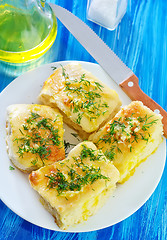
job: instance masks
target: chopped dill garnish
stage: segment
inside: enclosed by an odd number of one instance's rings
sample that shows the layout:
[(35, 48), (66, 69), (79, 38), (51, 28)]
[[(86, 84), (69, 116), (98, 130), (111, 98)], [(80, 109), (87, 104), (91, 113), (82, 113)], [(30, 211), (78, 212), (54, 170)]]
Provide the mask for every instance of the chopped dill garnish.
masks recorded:
[(35, 159), (30, 162), (35, 166), (37, 164), (38, 160), (38, 158)]
[(65, 139), (64, 141), (65, 153), (66, 157), (68, 153), (68, 149), (72, 146), (73, 147), (77, 145), (75, 144), (71, 144), (73, 143), (67, 142)]
[(113, 160), (116, 153), (114, 152), (115, 146), (113, 146), (109, 149), (111, 150), (106, 150), (104, 153), (106, 157), (110, 160)]
[[(108, 111), (109, 106), (108, 106), (107, 102), (103, 102), (102, 99), (102, 92), (103, 92), (102, 88), (104, 88), (101, 84), (97, 82), (93, 82), (89, 81), (86, 77), (86, 75), (84, 72), (81, 76), (80, 79), (70, 79), (70, 77), (66, 74), (66, 70), (62, 65), (62, 75), (64, 78), (65, 82), (65, 86), (64, 90), (69, 98), (70, 111), (74, 113), (76, 113), (76, 123), (80, 125), (83, 116), (86, 115), (87, 119), (88, 117), (91, 122), (93, 119), (97, 119), (100, 115), (105, 115)], [(71, 92), (74, 96), (72, 100), (71, 98)]]
[(60, 138), (58, 134), (58, 129), (55, 129), (53, 123), (55, 122), (51, 120), (52, 119), (42, 117), (38, 114), (34, 112), (31, 112), (31, 116), (27, 119), (25, 120), (25, 124), (22, 125), (22, 130), (20, 127), (19, 131), (21, 132), (22, 136), (22, 137), (14, 139), (14, 141), (16, 141), (18, 145), (18, 152), (20, 157), (23, 157), (24, 153), (31, 153), (36, 155), (39, 156), (37, 157), (35, 155), (35, 159), (31, 161), (32, 165), (36, 165), (37, 161), (38, 163), (38, 158), (39, 157), (41, 160), (44, 166), (44, 160), (47, 160), (51, 153), (51, 146), (55, 146), (53, 145), (59, 146), (60, 144)]
[(9, 170), (15, 170), (15, 168), (13, 166), (9, 166)]
[[(89, 158), (91, 162), (92, 161), (96, 161), (100, 159), (102, 155), (99, 156), (97, 150), (94, 150), (85, 146), (86, 145), (82, 145), (83, 149), (81, 151), (80, 155), (76, 157), (73, 157), (74, 161), (74, 163), (69, 166), (66, 165), (64, 166), (69, 168), (69, 170), (67, 174), (63, 174), (57, 167), (57, 171), (53, 173), (53, 172), (49, 175), (45, 175), (49, 180), (47, 186), (48, 189), (56, 188), (56, 191), (57, 189), (59, 195), (67, 191), (80, 191), (85, 185), (92, 184), (99, 179), (109, 180), (109, 177), (104, 176), (101, 172), (101, 171), (100, 167), (96, 168), (91, 165), (86, 165), (83, 160), (86, 158)], [(75, 170), (79, 168), (81, 173), (80, 175), (79, 173)]]
[(52, 66), (50, 67), (54, 70), (58, 69), (56, 68), (58, 67)]
[(71, 133), (71, 135), (73, 135), (79, 142), (80, 140), (77, 133)]
[(96, 82), (94, 82), (96, 85), (100, 90), (101, 91), (103, 90), (100, 88), (104, 88), (100, 83)]
[(150, 127), (158, 121), (158, 119), (155, 119), (150, 122), (147, 121), (152, 117), (154, 116), (152, 115), (148, 117), (146, 113), (145, 117), (141, 118), (143, 117), (138, 117), (138, 121), (142, 123), (143, 123), (142, 128), (143, 131), (147, 131)]
[(118, 153), (122, 153), (120, 146), (125, 142), (129, 147), (129, 151), (131, 152), (133, 151), (133, 147), (132, 145), (135, 141), (137, 144), (139, 140), (142, 140), (148, 142), (150, 138), (151, 137), (149, 132), (148, 131), (150, 127), (157, 123), (158, 119), (151, 120), (152, 116), (154, 115), (148, 116), (147, 113), (144, 117), (138, 116), (140, 117), (135, 118), (135, 113), (132, 113), (130, 117), (121, 117), (117, 120), (115, 120), (107, 126), (107, 133), (100, 138), (99, 139), (96, 144), (97, 144), (97, 146), (102, 142), (111, 144), (110, 145), (110, 149), (106, 150), (104, 154), (108, 159), (113, 160), (117, 152)]

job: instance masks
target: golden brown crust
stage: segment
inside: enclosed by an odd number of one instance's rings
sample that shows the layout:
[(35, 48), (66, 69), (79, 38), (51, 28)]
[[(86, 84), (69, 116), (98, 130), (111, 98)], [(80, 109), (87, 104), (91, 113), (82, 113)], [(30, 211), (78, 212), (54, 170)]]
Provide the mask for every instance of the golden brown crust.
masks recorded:
[(157, 147), (161, 143), (162, 139), (162, 134), (163, 130), (162, 123), (162, 117), (156, 114), (146, 107), (139, 101), (134, 101), (129, 105), (122, 108), (111, 121), (110, 121), (101, 129), (97, 133), (93, 134), (89, 137), (89, 140), (94, 142), (98, 148), (102, 149), (102, 150), (109, 159), (113, 161), (114, 164), (120, 172), (121, 176), (119, 182), (123, 182), (129, 178), (134, 172), (136, 166), (150, 155)]
[(8, 107), (7, 112), (6, 128), (7, 134), (6, 142), (7, 144), (7, 150), (9, 157), (15, 166), (20, 170), (24, 172), (30, 172), (37, 169), (45, 164), (51, 164), (54, 162), (65, 158), (65, 152), (63, 140), (63, 132), (64, 134), (62, 117), (58, 110), (51, 108), (47, 106), (34, 104), (16, 104)]
[[(113, 163), (108, 161), (102, 153), (102, 152), (98, 150), (92, 142), (84, 142), (79, 144), (71, 151), (66, 159), (48, 166), (40, 168), (40, 169), (30, 174), (29, 179), (32, 186), (40, 195), (43, 199), (43, 204), (56, 219), (56, 221), (61, 229), (67, 229), (68, 227), (83, 221), (96, 212), (104, 203), (115, 187), (119, 177), (119, 171), (114, 167)], [(68, 183), (73, 185), (68, 189)], [(91, 178), (87, 178), (89, 173)], [(61, 181), (61, 188), (59, 184)]]
[(98, 129), (105, 124), (106, 120), (110, 119), (119, 111), (121, 104), (120, 100), (117, 93), (109, 88), (89, 72), (83, 69), (80, 64), (76, 63), (72, 63), (62, 67), (58, 68), (45, 82), (39, 96), (39, 100), (44, 104), (51, 106), (58, 107), (63, 114), (65, 122), (71, 127), (77, 130), (82, 139), (86, 139), (90, 134)]

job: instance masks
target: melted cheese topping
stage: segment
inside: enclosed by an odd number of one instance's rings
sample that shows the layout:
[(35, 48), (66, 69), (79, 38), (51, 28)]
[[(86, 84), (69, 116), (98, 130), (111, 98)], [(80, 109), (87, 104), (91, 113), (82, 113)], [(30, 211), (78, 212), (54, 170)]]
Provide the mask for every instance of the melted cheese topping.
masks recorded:
[(134, 101), (129, 105), (121, 109), (112, 120), (108, 122), (105, 126), (96, 133), (91, 135), (88, 139), (92, 141), (96, 144), (98, 148), (102, 149), (107, 158), (113, 161), (114, 164), (120, 172), (121, 176), (119, 182), (123, 182), (129, 178), (134, 172), (135, 167), (138, 166), (141, 161), (146, 158), (155, 150), (162, 140), (162, 134), (163, 128), (161, 120), (162, 118), (161, 116), (156, 114), (146, 107), (139, 101)]
[(63, 140), (63, 132), (64, 134), (62, 117), (58, 110), (43, 105), (29, 104), (18, 104), (9, 106), (7, 110), (8, 117), (7, 118), (7, 140), (9, 156), (15, 166), (22, 170), (28, 170), (32, 168), (36, 169), (42, 166), (46, 165), (51, 164), (58, 160), (64, 159), (65, 155), (64, 145)]
[(76, 63), (72, 63), (62, 67), (58, 68), (45, 82), (39, 97), (40, 101), (48, 105), (54, 106), (55, 105), (68, 116), (67, 117), (75, 123), (80, 125), (84, 131), (88, 132), (92, 132), (98, 129), (99, 125), (106, 119), (107, 119), (114, 110), (120, 107), (121, 103), (119, 99), (118, 95), (115, 91), (110, 89), (89, 72), (83, 69), (80, 64)]
[[(53, 210), (51, 213), (58, 219), (56, 221), (61, 229), (65, 229), (69, 226), (83, 221), (96, 212), (99, 207), (101, 207), (108, 196), (115, 187), (115, 185), (119, 178), (119, 172), (114, 166), (112, 162), (108, 161), (102, 152), (98, 150), (92, 142), (84, 142), (79, 144), (69, 153), (68, 157), (64, 160), (42, 168), (32, 173), (29, 177), (31, 185), (42, 197), (49, 205), (49, 208)], [(54, 215), (53, 211), (57, 211)]]

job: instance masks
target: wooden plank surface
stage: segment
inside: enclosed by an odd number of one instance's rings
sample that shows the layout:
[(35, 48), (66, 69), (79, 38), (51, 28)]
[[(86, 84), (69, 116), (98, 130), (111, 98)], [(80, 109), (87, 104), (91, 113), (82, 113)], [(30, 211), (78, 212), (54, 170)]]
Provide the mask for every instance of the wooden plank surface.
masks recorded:
[[(65, 0), (53, 0), (48, 2), (55, 3), (68, 9), (88, 24), (135, 73), (139, 79), (139, 84), (142, 90), (162, 106), (167, 111), (167, 0), (129, 0), (127, 12), (120, 24), (115, 31), (109, 31), (91, 22), (86, 19), (86, 0), (77, 0), (73, 1)], [(36, 226), (24, 220), (11, 211), (1, 200), (0, 203), (0, 240), (34, 239), (39, 240), (99, 240), (103, 239), (114, 240), (151, 240), (167, 240), (167, 167), (165, 167), (161, 181), (153, 194), (147, 202), (134, 214), (125, 220), (115, 225), (105, 229), (88, 233), (64, 233), (47, 230)], [(55, 43), (49, 52), (40, 60), (38, 64), (30, 64), (20, 67), (13, 66), (0, 62), (0, 91), (2, 91), (13, 79), (24, 71), (28, 70), (38, 65), (53, 61), (70, 60), (80, 60), (94, 62), (94, 60), (69, 32), (68, 32), (60, 22), (58, 22), (58, 34)]]

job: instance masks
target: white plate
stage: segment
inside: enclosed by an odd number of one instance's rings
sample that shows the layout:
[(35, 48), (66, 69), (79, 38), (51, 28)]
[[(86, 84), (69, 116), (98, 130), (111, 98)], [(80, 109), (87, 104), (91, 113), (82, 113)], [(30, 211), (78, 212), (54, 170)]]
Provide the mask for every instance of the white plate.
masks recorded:
[[(53, 72), (53, 67), (67, 64), (67, 61), (48, 64), (26, 73), (20, 76), (7, 87), (0, 95), (0, 102), (1, 106), (0, 111), (0, 149), (1, 161), (0, 188), (0, 196), (3, 202), (13, 211), (24, 219), (32, 223), (45, 228), (54, 230), (61, 231), (55, 223), (53, 218), (43, 207), (39, 200), (39, 196), (30, 186), (28, 180), (28, 175), (23, 173), (16, 169), (13, 171), (9, 170), (9, 166), (12, 165), (6, 153), (5, 136), (5, 118), (7, 105), (21, 103), (37, 103), (37, 98), (43, 83)], [(142, 206), (151, 195), (159, 182), (164, 168), (166, 157), (166, 141), (163, 141), (155, 153), (151, 155), (148, 159), (137, 168), (134, 175), (125, 183), (123, 185), (119, 185), (115, 191), (113, 197), (112, 195), (102, 209), (100, 209), (96, 215), (89, 218), (89, 220), (73, 228), (69, 228), (67, 232), (81, 232), (97, 230), (110, 226), (121, 221), (129, 216)], [(80, 62), (84, 68), (90, 71), (109, 86), (117, 91), (124, 105), (129, 104), (130, 100), (102, 69), (99, 65), (85, 62)], [(77, 141), (71, 134), (72, 130), (67, 129), (65, 138), (70, 138), (71, 143)]]

